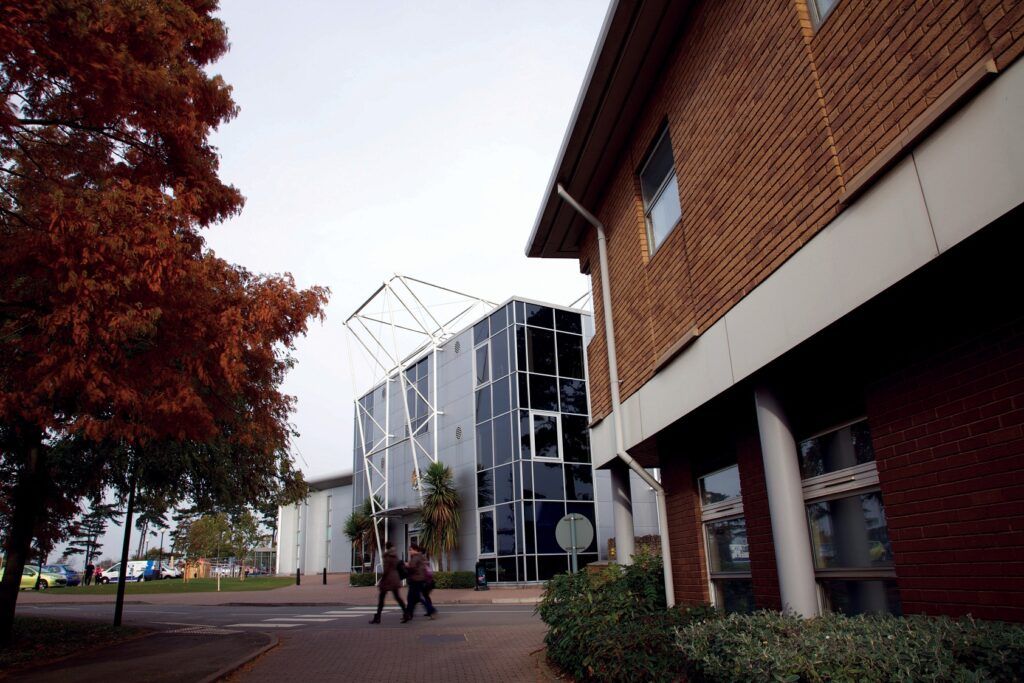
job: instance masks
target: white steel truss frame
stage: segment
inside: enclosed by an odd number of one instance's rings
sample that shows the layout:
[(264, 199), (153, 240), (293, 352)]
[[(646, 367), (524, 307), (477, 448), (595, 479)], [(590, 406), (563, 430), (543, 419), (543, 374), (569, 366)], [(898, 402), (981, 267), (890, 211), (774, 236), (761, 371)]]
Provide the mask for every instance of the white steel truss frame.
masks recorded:
[[(388, 540), (387, 516), (390, 511), (389, 457), (392, 450), (406, 442), (410, 443), (416, 488), (422, 504), (422, 491), (419, 487), (422, 460), (425, 467), (438, 460), (439, 417), (444, 413), (437, 404), (438, 390), (438, 353), (448, 341), (474, 319), (496, 308), (496, 303), (411, 277), (396, 274), (382, 284), (343, 324), (365, 353), (381, 378), (372, 387), (384, 386), (383, 424), (367, 408), (358, 397), (354, 399), (358, 435), (357, 452), (362, 461), (378, 551), (375, 572), (382, 560), (384, 543)], [(401, 391), (401, 406), (406, 436), (400, 438), (391, 433), (391, 385), (398, 381)], [(429, 387), (425, 396), (415, 382), (410, 383), (407, 371), (425, 356), (430, 356)], [(409, 398), (409, 388), (426, 406), (427, 418), (414, 427)], [(454, 316), (440, 312), (441, 306), (430, 302), (427, 294), (457, 297), (456, 301), (444, 302), (457, 308)], [(380, 438), (368, 441), (366, 430), (369, 425)], [(429, 439), (419, 438), (428, 431), (432, 432)]]

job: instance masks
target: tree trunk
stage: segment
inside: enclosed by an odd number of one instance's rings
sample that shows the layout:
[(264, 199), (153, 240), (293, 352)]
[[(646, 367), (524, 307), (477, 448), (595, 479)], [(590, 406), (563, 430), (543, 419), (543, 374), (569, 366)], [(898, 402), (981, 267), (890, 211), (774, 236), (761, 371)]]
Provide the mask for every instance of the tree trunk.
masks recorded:
[(45, 462), (45, 451), (41, 441), (41, 435), (35, 435), (26, 450), (26, 465), (19, 470), (18, 480), (13, 493), (11, 526), (7, 533), (6, 554), (3, 579), (0, 583), (0, 646), (7, 646), (13, 639), (13, 622), (23, 571), (27, 561), (36, 524), (39, 519), (46, 475)]
[(121, 626), (122, 619), (127, 568), (131, 534), (133, 510), (135, 491), (135, 475), (133, 466), (131, 476), (132, 480), (130, 486), (125, 515), (125, 526), (121, 557), (121, 564), (118, 579), (113, 626), (117, 627)]

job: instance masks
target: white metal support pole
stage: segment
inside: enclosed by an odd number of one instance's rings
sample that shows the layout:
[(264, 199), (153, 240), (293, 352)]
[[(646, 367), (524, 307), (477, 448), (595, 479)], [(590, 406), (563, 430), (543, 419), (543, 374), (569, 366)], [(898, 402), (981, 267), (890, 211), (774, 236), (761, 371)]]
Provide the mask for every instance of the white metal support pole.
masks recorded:
[(810, 541), (803, 500), (801, 478), (796, 444), (786, 417), (775, 395), (767, 388), (762, 386), (755, 389), (755, 403), (765, 475), (775, 554), (777, 564), (781, 597), (784, 610), (805, 617), (817, 616), (819, 611)]
[[(632, 564), (632, 558), (635, 552), (634, 533), (627, 533), (634, 529), (634, 523), (631, 498), (630, 468), (620, 461), (615, 461), (609, 466), (611, 477), (611, 490), (614, 526), (616, 533), (616, 562), (623, 565)], [(619, 533), (619, 529), (628, 531), (622, 537)]]

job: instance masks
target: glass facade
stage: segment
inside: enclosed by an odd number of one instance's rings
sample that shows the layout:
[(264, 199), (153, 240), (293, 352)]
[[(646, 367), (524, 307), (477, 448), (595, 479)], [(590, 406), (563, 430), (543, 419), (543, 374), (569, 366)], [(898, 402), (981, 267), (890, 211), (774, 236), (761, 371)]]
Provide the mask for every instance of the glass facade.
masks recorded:
[[(597, 529), (593, 470), (590, 459), (588, 395), (586, 386), (581, 316), (577, 313), (514, 300), (474, 326), (474, 406), (476, 442), (478, 525), (478, 551), (490, 581), (516, 582), (546, 580), (569, 569), (568, 555), (557, 545), (554, 532), (557, 522), (570, 511), (585, 515)], [(598, 559), (596, 539), (579, 559), (580, 567)]]

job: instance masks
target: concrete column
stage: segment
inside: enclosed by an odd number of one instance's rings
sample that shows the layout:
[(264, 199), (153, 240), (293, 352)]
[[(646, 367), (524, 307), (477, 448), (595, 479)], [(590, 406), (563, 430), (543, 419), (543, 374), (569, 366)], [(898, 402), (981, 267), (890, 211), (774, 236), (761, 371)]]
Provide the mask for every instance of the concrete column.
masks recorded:
[(818, 616), (819, 612), (811, 547), (804, 506), (797, 448), (790, 426), (774, 394), (764, 386), (755, 389), (755, 402), (775, 551), (783, 609), (806, 617)]
[(630, 469), (621, 459), (615, 458), (609, 466), (611, 477), (611, 493), (616, 545), (616, 561), (623, 565), (632, 564), (634, 551), (634, 528), (631, 498)]

